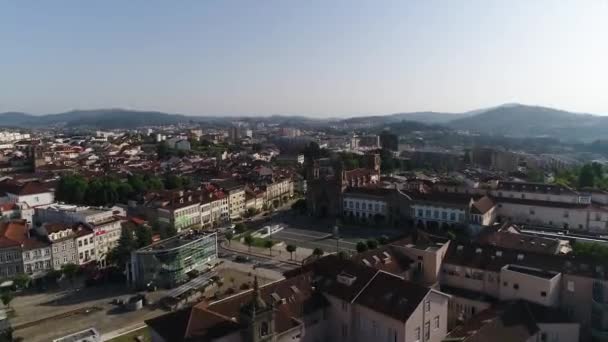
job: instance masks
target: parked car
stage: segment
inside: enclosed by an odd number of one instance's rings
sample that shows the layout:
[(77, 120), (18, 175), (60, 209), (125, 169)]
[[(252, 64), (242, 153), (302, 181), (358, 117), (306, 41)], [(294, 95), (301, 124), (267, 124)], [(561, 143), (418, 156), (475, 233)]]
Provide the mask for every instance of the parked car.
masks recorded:
[(241, 255), (237, 255), (234, 259), (235, 262), (244, 263), (248, 262), (250, 261), (250, 257)]

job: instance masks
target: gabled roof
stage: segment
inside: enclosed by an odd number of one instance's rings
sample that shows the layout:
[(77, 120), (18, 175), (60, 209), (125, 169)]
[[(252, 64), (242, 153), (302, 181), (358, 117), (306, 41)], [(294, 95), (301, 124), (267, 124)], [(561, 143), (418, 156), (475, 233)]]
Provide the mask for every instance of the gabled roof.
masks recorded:
[(29, 182), (25, 183), (21, 183), (10, 181), (5, 181), (0, 183), (0, 191), (2, 191), (10, 194), (22, 196), (51, 192), (49, 188), (46, 184), (36, 181)]
[[(250, 290), (210, 304), (202, 303), (195, 306), (149, 320), (145, 322), (167, 341), (206, 341), (216, 339), (238, 331), (241, 327), (239, 320), (239, 310), (252, 299), (253, 291)], [(328, 305), (327, 301), (312, 288), (309, 275), (301, 275), (262, 286), (260, 292), (263, 300), (268, 303), (273, 303), (273, 307), (277, 312), (275, 316), (275, 331), (279, 333), (284, 332), (299, 325), (298, 318), (305, 314), (319, 310)], [(275, 298), (281, 298), (278, 303)]]
[(524, 342), (528, 341), (540, 331), (538, 323), (570, 323), (571, 321), (559, 310), (519, 300), (520, 301), (509, 302), (497, 307), (490, 308), (481, 312), (453, 330), (445, 337), (451, 341), (474, 342), (484, 342), (488, 341), (499, 342)]
[(362, 305), (374, 311), (382, 313), (395, 319), (404, 322), (408, 320), (411, 315), (431, 290), (429, 288), (406, 281), (401, 278), (382, 271), (379, 271), (371, 281), (356, 298), (355, 303)]

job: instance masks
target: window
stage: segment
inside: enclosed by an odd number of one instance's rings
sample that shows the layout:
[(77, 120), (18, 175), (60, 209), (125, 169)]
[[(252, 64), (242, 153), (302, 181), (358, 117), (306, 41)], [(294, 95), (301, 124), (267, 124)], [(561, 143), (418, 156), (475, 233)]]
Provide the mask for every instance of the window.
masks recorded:
[(269, 334), (269, 327), (268, 322), (264, 321), (262, 323), (260, 327), (260, 336), (265, 336)]
[(541, 292), (541, 297), (546, 297), (547, 295), (548, 294), (544, 291)]
[(434, 329), (439, 329), (440, 325), (439, 316), (436, 316), (434, 319)]
[(506, 286), (504, 287), (508, 286), (508, 282), (504, 281), (506, 282), (503, 282), (503, 286)]
[(372, 334), (374, 337), (378, 336), (378, 325), (376, 321), (374, 320), (372, 320)]
[(540, 341), (543, 342), (547, 342), (548, 340), (547, 333), (545, 332), (541, 332), (540, 337)]
[(417, 327), (415, 330), (415, 341), (419, 341), (421, 337), (421, 332), (420, 327)]
[(425, 340), (429, 340), (430, 338), (430, 322), (427, 322), (426, 321), (424, 330)]
[(348, 327), (347, 325), (343, 323), (342, 326), (342, 336), (343, 338), (347, 338), (348, 334)]
[(456, 213), (452, 212), (451, 214), (450, 212), (450, 219), (451, 221), (455, 221), (456, 219)]
[(348, 309), (347, 303), (346, 301), (342, 301), (342, 309), (343, 311), (347, 311)]
[(355, 205), (356, 209), (359, 209), (360, 207), (359, 202), (356, 202)]
[(79, 259), (83, 259), (83, 252), (80, 252), (79, 255)]
[(427, 299), (425, 303), (425, 310), (426, 312), (430, 312), (430, 308), (431, 304), (430, 300)]
[(368, 210), (370, 210), (371, 211), (373, 207), (373, 206), (370, 202), (368, 205)]
[(446, 211), (442, 211), (442, 215), (440, 216), (442, 216), (442, 220), (447, 220), (447, 213)]
[(92, 245), (93, 241), (93, 237), (90, 237), (89, 239), (89, 243), (91, 243)]
[(518, 290), (519, 289), (519, 285), (517, 284), (513, 284), (513, 289)]
[(569, 280), (567, 283), (567, 290), (570, 292), (574, 292), (574, 282)]
[(568, 218), (569, 216), (569, 212), (567, 211), (565, 211), (563, 215), (564, 218)]
[(521, 194), (521, 198), (524, 199), (525, 199), (525, 194)]
[(435, 210), (434, 213), (434, 218), (437, 219), (439, 218), (439, 211)]
[(423, 210), (422, 209), (418, 209), (418, 217), (423, 217)]
[(431, 211), (431, 210), (426, 210), (426, 217), (431, 218), (431, 214), (432, 216)]
[(529, 211), (530, 215), (535, 215), (535, 213), (534, 209), (530, 208)]

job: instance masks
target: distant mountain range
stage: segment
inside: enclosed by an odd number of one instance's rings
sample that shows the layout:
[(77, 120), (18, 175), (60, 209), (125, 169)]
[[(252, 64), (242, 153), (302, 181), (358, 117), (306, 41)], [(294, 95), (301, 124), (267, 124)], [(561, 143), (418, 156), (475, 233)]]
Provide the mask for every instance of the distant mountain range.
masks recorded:
[(600, 139), (608, 139), (608, 116), (576, 113), (539, 106), (531, 106), (519, 104), (505, 104), (500, 106), (460, 113), (417, 112), (411, 113), (402, 113), (380, 116), (360, 117), (346, 120), (353, 122), (374, 122), (378, 125), (390, 125), (403, 120), (431, 124), (439, 124), (448, 128), (474, 133), (515, 137), (551, 137), (563, 140), (574, 141), (592, 141)]
[[(368, 124), (372, 126), (387, 126), (404, 121), (410, 121), (444, 126), (448, 128), (476, 133), (517, 137), (530, 137), (547, 136), (567, 140), (591, 141), (608, 138), (608, 116), (575, 113), (545, 107), (516, 104), (506, 104), (500, 106), (461, 113), (419, 112), (369, 116), (344, 119), (331, 119), (332, 121), (347, 124)], [(15, 112), (0, 113), (0, 126), (32, 128), (57, 126), (68, 127), (86, 127), (103, 129), (126, 128), (174, 124), (192, 121), (197, 122), (208, 121), (227, 122), (238, 118), (190, 116), (151, 111), (137, 111), (121, 109), (99, 109), (95, 110), (76, 110), (57, 114), (37, 115)], [(314, 122), (324, 122), (328, 120), (315, 119), (298, 116), (273, 116), (264, 118), (265, 121), (272, 121), (284, 124), (310, 124)], [(249, 121), (253, 118), (243, 118)]]

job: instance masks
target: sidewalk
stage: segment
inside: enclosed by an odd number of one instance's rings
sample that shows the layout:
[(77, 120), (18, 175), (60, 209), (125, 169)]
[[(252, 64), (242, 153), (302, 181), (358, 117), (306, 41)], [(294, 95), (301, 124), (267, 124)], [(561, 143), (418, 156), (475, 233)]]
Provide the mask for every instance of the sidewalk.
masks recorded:
[(267, 249), (251, 246), (251, 248), (235, 240), (232, 240), (229, 246), (225, 241), (221, 243), (222, 247), (228, 250), (235, 252), (252, 255), (252, 256), (264, 258), (300, 266), (303, 259), (307, 258), (312, 254), (313, 250), (301, 247), (297, 247), (296, 251), (293, 254), (293, 259), (291, 259), (291, 254), (285, 250), (286, 244), (280, 244), (272, 248), (272, 257)]

